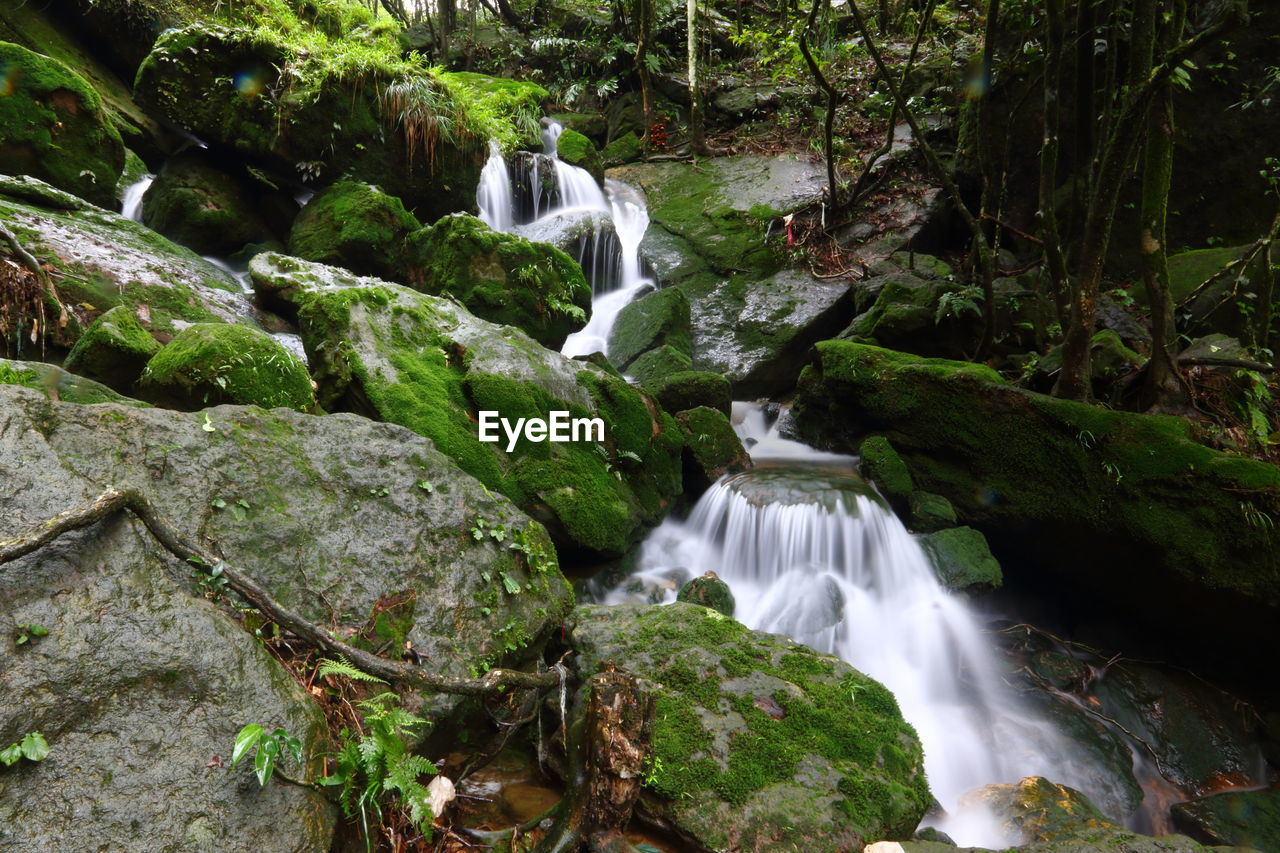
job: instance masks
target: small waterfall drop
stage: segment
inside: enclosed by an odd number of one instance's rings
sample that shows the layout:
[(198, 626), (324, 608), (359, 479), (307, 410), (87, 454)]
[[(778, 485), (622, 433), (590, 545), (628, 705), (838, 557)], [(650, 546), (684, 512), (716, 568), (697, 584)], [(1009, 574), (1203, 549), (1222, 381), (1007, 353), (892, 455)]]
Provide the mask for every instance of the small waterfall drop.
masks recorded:
[(122, 198), (122, 216), (136, 222), (142, 222), (142, 203), (143, 197), (151, 185), (156, 176), (148, 173), (144, 175), (137, 181), (126, 188)]
[(569, 357), (606, 351), (608, 338), (619, 312), (644, 288), (654, 286), (639, 255), (639, 246), (649, 223), (646, 201), (638, 190), (618, 181), (606, 180), (604, 190), (587, 170), (560, 160), (557, 150), (563, 127), (552, 119), (543, 118), (541, 137), (544, 148), (543, 154), (520, 153), (514, 160), (514, 170), (495, 143), (491, 143), (490, 156), (482, 170), (477, 196), (480, 218), (494, 229), (560, 245), (580, 263), (593, 289), (593, 303), (588, 326), (570, 336), (561, 351)]
[(967, 605), (940, 585), (925, 550), (903, 524), (855, 474), (855, 458), (820, 452), (778, 436), (759, 407), (735, 404), (735, 425), (757, 464), (753, 470), (721, 480), (704, 494), (687, 520), (667, 519), (643, 544), (636, 573), (600, 597), (607, 605), (638, 600), (670, 602), (683, 580), (711, 569), (729, 584), (737, 601), (737, 619), (752, 628), (785, 634), (818, 650), (838, 656), (885, 684), (895, 694), (905, 717), (921, 736), (930, 788), (949, 814), (936, 824), (962, 845), (1002, 847), (1008, 842), (997, 823), (985, 812), (958, 809), (962, 793), (981, 786), (1039, 774), (1088, 791), (1089, 768), (1076, 763), (1065, 741), (1052, 726), (1024, 708), (1018, 694), (1002, 680), (998, 655)]

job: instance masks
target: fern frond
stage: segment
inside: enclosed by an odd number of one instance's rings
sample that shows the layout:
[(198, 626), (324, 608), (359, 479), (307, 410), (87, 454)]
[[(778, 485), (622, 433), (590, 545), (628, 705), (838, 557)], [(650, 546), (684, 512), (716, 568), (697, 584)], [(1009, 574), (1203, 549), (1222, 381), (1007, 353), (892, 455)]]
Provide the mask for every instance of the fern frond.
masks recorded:
[(340, 655), (338, 660), (325, 658), (320, 661), (318, 671), (320, 676), (339, 675), (358, 681), (381, 683), (386, 684), (385, 680), (367, 673), (351, 664), (345, 657)]

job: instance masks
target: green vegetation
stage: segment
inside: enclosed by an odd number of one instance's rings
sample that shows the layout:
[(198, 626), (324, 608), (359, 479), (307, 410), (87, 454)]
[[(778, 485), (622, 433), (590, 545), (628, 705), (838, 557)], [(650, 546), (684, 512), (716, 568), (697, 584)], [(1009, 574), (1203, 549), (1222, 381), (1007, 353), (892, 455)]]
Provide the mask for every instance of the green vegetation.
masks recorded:
[(42, 734), (36, 730), (28, 733), (19, 740), (0, 750), (0, 763), (7, 767), (11, 767), (23, 758), (34, 763), (42, 761), (50, 755), (50, 747)]

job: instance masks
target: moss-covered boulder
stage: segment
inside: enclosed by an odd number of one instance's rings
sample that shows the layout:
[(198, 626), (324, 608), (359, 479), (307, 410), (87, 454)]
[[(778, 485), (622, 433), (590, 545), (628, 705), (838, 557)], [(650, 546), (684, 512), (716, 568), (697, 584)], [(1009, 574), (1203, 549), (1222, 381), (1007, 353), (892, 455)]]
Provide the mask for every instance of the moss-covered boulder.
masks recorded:
[(680, 290), (672, 288), (652, 292), (630, 303), (619, 312), (609, 337), (607, 353), (611, 361), (620, 369), (626, 370), (642, 353), (665, 346), (687, 354), (691, 352), (690, 335), (690, 310), (688, 300)]
[[(640, 804), (706, 849), (829, 852), (857, 849), (878, 838), (908, 839), (932, 800), (924, 777), (922, 749), (913, 730), (903, 719), (890, 691), (836, 658), (819, 654), (784, 637), (753, 631), (707, 607), (678, 603), (668, 606), (578, 607), (568, 620), (569, 642), (576, 649), (579, 672), (588, 676), (608, 661), (650, 683), (656, 699), (653, 766)], [(582, 714), (584, 703), (579, 695), (574, 716)]]
[(732, 405), (732, 388), (727, 379), (721, 375), (702, 371), (682, 371), (654, 381), (645, 387), (668, 412), (676, 413), (701, 406), (705, 406), (722, 412), (726, 417), (730, 416)]
[(106, 385), (70, 372), (55, 365), (43, 362), (29, 362), (0, 359), (0, 385), (14, 385), (36, 390), (53, 402), (65, 402), (83, 404), (111, 403), (144, 408), (149, 407), (146, 403), (123, 396)]
[(1213, 602), (1236, 614), (1234, 635), (1215, 640), (1246, 643), (1272, 634), (1280, 607), (1280, 552), (1274, 519), (1280, 518), (1280, 468), (1213, 450), (1195, 442), (1187, 420), (1119, 412), (1024, 391), (1007, 384), (990, 368), (967, 363), (925, 359), (844, 341), (819, 343), (815, 362), (804, 373), (791, 422), (797, 434), (822, 447), (850, 450), (872, 433), (887, 437), (905, 462), (917, 487), (947, 497), (961, 521), (984, 532), (1005, 569), (1034, 573), (1040, 581), (1056, 578), (1059, 592), (1125, 607), (1130, 616), (1164, 626), (1168, 636), (1207, 641), (1197, 627)]
[(0, 42), (0, 66), (4, 73), (0, 85), (0, 172), (36, 177), (102, 207), (111, 208), (115, 203), (115, 190), (124, 166), (124, 146), (119, 133), (103, 112), (101, 99), (86, 81), (61, 62), (12, 43)]
[(567, 163), (584, 169), (599, 181), (603, 181), (603, 168), (600, 155), (594, 144), (587, 136), (566, 126), (557, 140), (557, 153), (560, 159)]
[(922, 261), (917, 274), (905, 271), (895, 272), (858, 282), (856, 288), (859, 300), (875, 299), (838, 337), (931, 356), (958, 357), (974, 349), (981, 334), (982, 314), (978, 298), (954, 278), (931, 275), (924, 261), (931, 260), (928, 256), (917, 256)]
[(512, 149), (527, 136), (547, 92), (536, 85), (473, 74), (441, 74), (401, 57), (400, 45), (391, 31), (370, 28), (354, 38), (349, 34), (192, 24), (162, 33), (138, 71), (136, 87), (139, 101), (156, 113), (210, 143), (272, 165), (282, 173), (293, 173), (300, 164), (306, 176), (323, 185), (342, 176), (391, 188), (425, 221), (454, 211), (475, 209), (475, 192), (491, 136)]
[(699, 496), (712, 484), (724, 476), (744, 471), (752, 466), (752, 461), (725, 414), (719, 410), (706, 407), (699, 407), (679, 412), (677, 419), (685, 439), (684, 462), (684, 485), (686, 493), (693, 497)]
[(203, 255), (230, 256), (248, 244), (268, 242), (276, 237), (262, 214), (261, 193), (256, 193), (241, 176), (225, 169), (205, 152), (199, 149), (184, 152), (168, 159), (143, 196), (142, 219), (144, 224), (166, 237)]
[(1273, 789), (1257, 791), (1229, 791), (1176, 804), (1171, 809), (1174, 825), (1180, 831), (1205, 843), (1255, 848), (1261, 851), (1280, 849), (1280, 791)]
[(989, 592), (1002, 586), (1003, 576), (999, 562), (992, 555), (986, 539), (981, 532), (968, 527), (953, 527), (921, 536), (920, 541), (931, 559), (940, 582), (949, 589), (971, 593)]
[(142, 325), (133, 310), (120, 304), (103, 313), (85, 330), (65, 360), (64, 367), (69, 371), (104, 383), (125, 393), (129, 393), (150, 359), (162, 347)]
[(600, 152), (600, 158), (604, 166), (617, 166), (640, 160), (642, 153), (642, 144), (638, 135), (633, 131), (628, 131), (609, 142)]
[(443, 217), (433, 225), (411, 235), (409, 241), (413, 266), (408, 283), (432, 295), (448, 295), (458, 300), (474, 314), (491, 322), (516, 326), (547, 347), (559, 350), (568, 335), (584, 327), (591, 302), (591, 289), (576, 261), (550, 244), (532, 242), (520, 236), (498, 232), (474, 216), (462, 214)]
[(958, 520), (954, 508), (946, 498), (932, 493), (916, 490), (911, 493), (909, 501), (909, 526), (914, 532), (927, 533), (955, 526)]
[(627, 369), (627, 374), (646, 387), (662, 382), (666, 378), (674, 374), (691, 370), (693, 361), (689, 354), (669, 345), (664, 345), (641, 354)]
[(356, 181), (339, 181), (317, 193), (297, 216), (289, 233), (288, 250), (291, 255), (326, 264), (343, 267), (361, 275), (371, 275), (393, 280), (405, 280), (408, 272), (407, 237), (422, 226), (399, 199), (384, 192), (378, 187)]
[(789, 157), (734, 156), (705, 159), (694, 166), (677, 163), (647, 163), (618, 168), (611, 175), (645, 191), (651, 223), (640, 249), (663, 287), (682, 290), (691, 305), (694, 368), (725, 374), (739, 398), (785, 393), (792, 387), (813, 343), (837, 334), (855, 316), (848, 280), (816, 278), (807, 267), (788, 268), (786, 256), (786, 227), (781, 217), (821, 197), (825, 174), (818, 163)]
[(233, 276), (138, 223), (84, 203), (37, 180), (0, 176), (0, 220), (4, 221), (29, 251), (59, 274), (55, 281), (68, 313), (67, 326), (51, 328), (50, 345), (70, 349), (84, 329), (109, 308), (122, 305), (133, 311), (142, 326), (163, 343), (186, 323), (221, 322), (257, 325), (254, 308)]
[[(255, 284), (265, 299), (294, 309), (326, 410), (348, 409), (405, 426), (423, 435), (489, 488), (504, 494), (546, 525), (565, 554), (619, 555), (664, 514), (680, 488), (680, 452), (683, 442), (674, 420), (618, 375), (586, 360), (571, 360), (543, 347), (518, 329), (481, 320), (453, 301), (374, 279), (354, 277), (338, 269), (265, 253), (250, 264)], [(568, 411), (571, 418), (601, 418), (605, 437), (580, 433), (569, 442), (552, 442), (521, 436), (511, 445), (495, 422), (492, 441), (480, 442), (478, 424), (480, 411), (496, 412), (514, 424), (520, 418), (548, 418), (551, 411)]]
[(712, 571), (708, 571), (702, 575), (689, 580), (681, 586), (677, 594), (677, 601), (695, 604), (710, 608), (729, 618), (733, 618), (736, 604), (734, 597), (728, 585)]
[(882, 436), (870, 436), (858, 446), (859, 470), (863, 478), (873, 483), (890, 504), (900, 511), (907, 507), (914, 488), (910, 471), (891, 443)]
[(225, 403), (256, 405), (266, 408), (285, 407), (307, 412), (315, 407), (315, 396), (305, 364), (271, 336), (257, 329), (233, 324), (195, 324), (183, 330), (151, 358), (138, 383), (138, 393), (147, 400), (166, 407), (192, 410)]

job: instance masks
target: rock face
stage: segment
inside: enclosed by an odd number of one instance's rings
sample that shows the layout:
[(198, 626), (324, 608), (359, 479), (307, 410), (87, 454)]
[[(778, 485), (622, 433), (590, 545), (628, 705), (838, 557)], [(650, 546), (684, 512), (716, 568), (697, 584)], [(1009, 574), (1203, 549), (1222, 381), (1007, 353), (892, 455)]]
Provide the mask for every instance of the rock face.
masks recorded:
[(203, 255), (229, 256), (239, 251), (247, 244), (265, 242), (277, 237), (260, 212), (264, 208), (262, 196), (238, 176), (223, 169), (205, 152), (198, 150), (184, 152), (168, 159), (143, 197), (142, 216), (146, 225), (166, 237)]
[(1280, 849), (1280, 794), (1273, 788), (1265, 791), (1228, 792), (1174, 805), (1172, 810), (1175, 826), (1181, 831), (1205, 843), (1251, 847), (1261, 851)]
[(468, 215), (447, 216), (409, 238), (413, 267), (406, 282), (430, 294), (454, 297), (475, 315), (495, 323), (517, 326), (545, 347), (559, 350), (568, 335), (585, 325), (592, 292), (579, 266), (565, 253), (549, 244), (532, 242), (519, 236), (495, 231), (479, 219)]
[(648, 199), (651, 224), (641, 248), (662, 283), (682, 290), (692, 307), (693, 367), (726, 374), (740, 397), (786, 392), (792, 385), (811, 345), (842, 330), (854, 316), (848, 282), (816, 279), (807, 269), (786, 269), (779, 252), (786, 238), (780, 217), (819, 197), (825, 174), (818, 163), (779, 157), (736, 156), (704, 160), (697, 169), (676, 163), (634, 165), (613, 170), (610, 175), (643, 189)]
[(109, 308), (122, 305), (133, 311), (141, 326), (163, 343), (183, 325), (195, 322), (234, 322), (256, 325), (255, 311), (233, 277), (187, 249), (181, 248), (136, 222), (85, 204), (40, 182), (0, 177), (0, 216), (36, 257), (64, 275), (57, 279), (58, 290), (71, 316), (57, 343), (70, 347), (85, 327)]
[[(360, 279), (337, 269), (266, 253), (250, 264), (256, 286), (266, 299), (295, 310), (324, 408), (355, 410), (414, 429), (487, 486), (507, 496), (547, 526), (558, 544), (572, 553), (621, 555), (648, 525), (658, 522), (680, 488), (680, 432), (673, 419), (619, 376), (591, 362), (570, 360), (541, 346), (519, 330), (478, 319), (454, 302), (374, 279)], [(514, 424), (518, 418), (546, 418), (552, 410), (568, 411), (571, 417), (600, 417), (604, 423), (605, 441), (581, 440), (561, 443), (520, 438), (512, 450), (495, 420), (492, 444), (479, 442), (479, 411), (495, 411)]]
[[(669, 606), (580, 607), (569, 617), (570, 638), (581, 674), (595, 673), (606, 660), (655, 685), (654, 765), (640, 807), (705, 848), (768, 851), (834, 851), (856, 849), (878, 838), (908, 838), (931, 801), (922, 768), (922, 752), (914, 731), (903, 721), (894, 698), (884, 687), (833, 657), (818, 654), (783, 637), (751, 631), (719, 613), (698, 605), (679, 603)], [(585, 704), (580, 695), (575, 713)]]
[(1111, 411), (1015, 389), (984, 366), (915, 357), (867, 346), (830, 340), (819, 345), (816, 362), (805, 371), (792, 421), (796, 432), (822, 447), (848, 449), (869, 433), (887, 436), (906, 464), (917, 487), (950, 499), (960, 520), (986, 534), (1003, 566), (1051, 572), (1060, 583), (1162, 625), (1172, 637), (1204, 636), (1195, 628), (1208, 601), (1217, 601), (1239, 616), (1236, 640), (1253, 631), (1270, 636), (1280, 604), (1280, 555), (1269, 520), (1277, 516), (1280, 473), (1274, 466), (1214, 451), (1193, 441), (1186, 420)]
[(684, 491), (691, 499), (699, 496), (723, 476), (744, 471), (752, 467), (752, 461), (728, 419), (721, 411), (703, 406), (679, 412), (676, 418), (685, 437), (684, 466)]
[(625, 371), (644, 353), (667, 346), (686, 355), (690, 352), (690, 308), (687, 298), (679, 289), (669, 288), (650, 293), (626, 305), (619, 313), (609, 337), (608, 350), (610, 361)]
[(147, 403), (122, 396), (106, 385), (67, 371), (55, 365), (42, 362), (29, 362), (0, 359), (0, 384), (21, 386), (38, 391), (51, 401), (84, 404), (109, 402), (144, 408), (148, 407)]
[(289, 237), (289, 254), (309, 260), (343, 267), (361, 275), (371, 275), (393, 280), (404, 280), (408, 266), (406, 238), (421, 227), (417, 219), (406, 211), (401, 201), (372, 185), (351, 181), (340, 181), (316, 194), (295, 219)]
[(64, 365), (69, 371), (100, 381), (114, 388), (130, 391), (151, 357), (160, 349), (160, 345), (143, 327), (132, 310), (125, 306), (120, 305), (103, 312), (80, 337), (68, 355)]
[[(544, 530), (504, 499), (491, 494), (424, 439), (400, 427), (345, 414), (316, 417), (281, 409), (223, 406), (188, 414), (165, 410), (52, 403), (31, 390), (0, 385), (0, 423), (6, 424), (0, 467), (11, 486), (1, 500), (4, 537), (95, 496), (110, 484), (141, 489), (189, 537), (215, 543), (227, 561), (253, 576), (283, 604), (320, 623), (336, 619), (339, 629), (362, 627), (380, 598), (407, 591), (418, 599), (407, 639), (441, 672), (460, 677), (498, 662), (515, 661), (561, 620), (573, 600)], [(26, 585), (18, 588), (52, 608), (60, 600), (57, 583)], [(158, 624), (168, 643), (182, 646), (186, 621), (167, 617)], [(80, 570), (113, 571), (109, 551), (80, 559)], [(252, 720), (238, 718), (226, 721), (229, 733), (212, 753), (226, 755), (236, 727)], [(442, 698), (426, 710), (437, 718), (456, 707), (457, 699)], [(178, 566), (179, 590), (187, 590), (189, 571)], [(96, 617), (76, 630), (95, 631)], [(7, 591), (0, 612), (9, 620)]]
[(58, 61), (10, 43), (0, 41), (0, 66), (5, 69), (5, 87), (0, 98), (0, 172), (35, 177), (101, 206), (112, 207), (115, 203), (115, 189), (124, 166), (124, 146), (119, 134), (104, 112), (100, 97), (86, 81)]
[(139, 395), (152, 402), (166, 407), (193, 410), (223, 403), (254, 405), (270, 408), (281, 406), (308, 412), (315, 407), (315, 397), (306, 365), (276, 340), (260, 330), (234, 324), (195, 324), (183, 330), (149, 360), (138, 384)]

